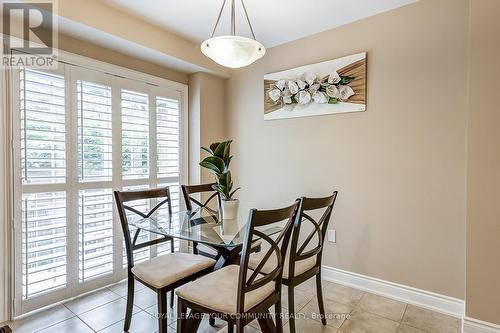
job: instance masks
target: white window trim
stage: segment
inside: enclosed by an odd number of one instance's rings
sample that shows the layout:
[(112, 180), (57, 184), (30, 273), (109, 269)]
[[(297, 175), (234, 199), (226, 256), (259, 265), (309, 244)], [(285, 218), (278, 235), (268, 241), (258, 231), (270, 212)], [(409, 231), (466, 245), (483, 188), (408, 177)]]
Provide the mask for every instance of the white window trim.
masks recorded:
[[(59, 50), (57, 59), (69, 67), (73, 65), (95, 71), (112, 75), (112, 89), (117, 91), (123, 87), (130, 86), (131, 81), (150, 84), (150, 92), (155, 91), (161, 96), (168, 97), (168, 93), (158, 93), (158, 89), (165, 88), (177, 91), (180, 95), (180, 154), (179, 159), (181, 164), (179, 179), (180, 184), (188, 182), (188, 155), (189, 139), (188, 110), (188, 85), (172, 81), (82, 56)], [(19, 271), (20, 260), (12, 260), (9, 276), (12, 282), (9, 282), (9, 289), (13, 290), (10, 297), (6, 298), (4, 307), (10, 310), (13, 317), (18, 317), (41, 307), (46, 301), (41, 297), (38, 303), (36, 298), (29, 305), (23, 304), (22, 300), (14, 297), (20, 293), (15, 289), (18, 285), (15, 274)], [(21, 185), (16, 183), (14, 186), (13, 197), (7, 198), (9, 207), (16, 207), (12, 213), (6, 212), (9, 216), (6, 221), (19, 217), (18, 207), (15, 202), (20, 200), (22, 193)], [(121, 123), (120, 98), (113, 100), (113, 133), (120, 133), (119, 137), (121, 141)], [(150, 183), (153, 179), (124, 181), (118, 176), (113, 179), (112, 188), (118, 188), (123, 185), (129, 185)], [(115, 274), (108, 279), (110, 283), (118, 281), (126, 277), (126, 270), (115, 270)], [(73, 250), (76, 241), (72, 235), (70, 224), (68, 224), (68, 253)], [(121, 227), (117, 218), (115, 218), (114, 235), (118, 239), (122, 238)], [(114, 259), (116, 267), (122, 264), (122, 252), (117, 250), (116, 245), (114, 251), (115, 255)], [(11, 114), (16, 116), (19, 102), (15, 98), (10, 105)], [(16, 242), (12, 242), (8, 249), (8, 258), (13, 258), (12, 254), (17, 253)], [(59, 294), (54, 292), (54, 303), (66, 299), (64, 291)], [(113, 149), (113, 160), (121, 161), (121, 149)], [(6, 163), (11, 170), (16, 170), (14, 166), (16, 162), (10, 155)], [(68, 277), (75, 273), (74, 263), (68, 263)], [(13, 229), (5, 235), (13, 234), (14, 237), (20, 237), (21, 230)], [(14, 70), (10, 82), (17, 82), (19, 72)], [(113, 168), (119, 169), (119, 173), (114, 173), (121, 176), (121, 163), (113, 163)], [(7, 142), (13, 139), (15, 143), (14, 149), (20, 149), (18, 141), (13, 138), (9, 138)], [(73, 82), (67, 69), (65, 75), (67, 82)], [(68, 219), (72, 219), (75, 214), (68, 208)], [(67, 144), (72, 144), (71, 130), (68, 132), (70, 139)], [(14, 116), (12, 120), (7, 123), (11, 125), (18, 118)], [(68, 85), (69, 92), (73, 93), (73, 85)], [(155, 107), (156, 103), (150, 101), (150, 108)], [(87, 288), (80, 290), (84, 292), (92, 287), (87, 284)], [(72, 127), (70, 122), (74, 120), (68, 119), (67, 126)], [(8, 175), (6, 180), (10, 183), (12, 176)], [(99, 183), (92, 183), (89, 187), (93, 187)], [(74, 148), (67, 152), (74, 153)], [(75, 105), (70, 105), (73, 110)], [(155, 167), (150, 162), (150, 167)], [(14, 224), (21, 223), (17, 220)], [(120, 94), (114, 94), (115, 98)], [(69, 180), (71, 175), (67, 174)], [(123, 83), (128, 80), (128, 84)], [(70, 200), (68, 204), (72, 205)]]
[(12, 202), (13, 184), (11, 163), (12, 151), (11, 137), (12, 129), (12, 117), (7, 110), (11, 110), (11, 103), (9, 86), (11, 81), (11, 72), (9, 67), (4, 70), (0, 69), (0, 108), (6, 112), (0, 112), (0, 127), (1, 131), (0, 140), (0, 185), (0, 208), (1, 212), (0, 219), (0, 252), (1, 256), (0, 267), (0, 271), (3, 272), (0, 276), (0, 312), (0, 323), (11, 319), (12, 309), (13, 305), (12, 300), (12, 285), (13, 277), (11, 248), (13, 221)]

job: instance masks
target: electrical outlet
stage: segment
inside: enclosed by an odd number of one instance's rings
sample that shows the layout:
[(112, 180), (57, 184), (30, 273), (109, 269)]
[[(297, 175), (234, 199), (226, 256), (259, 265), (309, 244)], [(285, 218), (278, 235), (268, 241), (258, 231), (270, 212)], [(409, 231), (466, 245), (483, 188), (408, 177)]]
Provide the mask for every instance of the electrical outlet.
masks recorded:
[(327, 237), (328, 237), (328, 241), (334, 243), (336, 243), (336, 230), (334, 229), (330, 229), (332, 230), (328, 230)]

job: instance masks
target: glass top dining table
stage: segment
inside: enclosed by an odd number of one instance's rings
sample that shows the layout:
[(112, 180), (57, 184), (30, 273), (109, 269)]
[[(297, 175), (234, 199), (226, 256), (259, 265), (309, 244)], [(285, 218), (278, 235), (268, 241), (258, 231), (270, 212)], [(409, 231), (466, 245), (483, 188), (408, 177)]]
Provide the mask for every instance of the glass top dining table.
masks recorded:
[[(236, 219), (221, 219), (216, 211), (209, 208), (200, 208), (192, 212), (188, 211), (181, 211), (170, 214), (159, 210), (149, 217), (131, 221), (128, 221), (130, 225), (140, 230), (156, 234), (193, 242), (206, 245), (215, 250), (218, 254), (215, 258), (217, 262), (215, 269), (218, 269), (226, 265), (237, 262), (242, 247), (246, 237), (249, 220), (250, 207), (240, 206)], [(262, 227), (255, 228), (267, 236), (271, 236), (281, 232), (285, 226), (286, 220)], [(255, 237), (253, 241), (259, 241)]]
[[(241, 251), (246, 235), (249, 219), (250, 207), (240, 206), (238, 210), (237, 218), (233, 219), (221, 219), (216, 211), (209, 208), (203, 208), (192, 211), (181, 211), (170, 214), (163, 212), (151, 215), (151, 217), (139, 219), (134, 221), (129, 221), (129, 224), (141, 230), (157, 234), (206, 245), (216, 250), (226, 260), (235, 251)], [(282, 231), (285, 225), (286, 221), (282, 221), (274, 224), (255, 228), (269, 237)]]

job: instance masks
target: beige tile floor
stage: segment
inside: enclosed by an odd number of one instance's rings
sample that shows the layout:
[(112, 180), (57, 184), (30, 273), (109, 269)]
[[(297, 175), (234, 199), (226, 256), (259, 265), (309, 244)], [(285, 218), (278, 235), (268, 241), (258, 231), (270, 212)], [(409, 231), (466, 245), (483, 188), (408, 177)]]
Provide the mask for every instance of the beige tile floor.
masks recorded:
[[(300, 317), (296, 322), (297, 332), (318, 333), (459, 333), (461, 324), (459, 319), (383, 297), (326, 281), (322, 284), (326, 311), (330, 316), (327, 326), (323, 326), (318, 316), (318, 308), (314, 281), (310, 280), (296, 289), (296, 311)], [(107, 333), (122, 332), (125, 309), (126, 283), (120, 283), (75, 300), (58, 305), (50, 309), (22, 319), (8, 323), (16, 333), (50, 332), (65, 333), (87, 333), (98, 332)], [(157, 331), (157, 321), (153, 315), (156, 313), (156, 294), (138, 283), (136, 290), (134, 313), (130, 333), (153, 333)], [(208, 320), (204, 320), (198, 331), (202, 333), (227, 332), (227, 327), (223, 321), (217, 321), (215, 328), (209, 325)], [(168, 317), (171, 333), (175, 332), (176, 321), (175, 307)], [(258, 324), (254, 322), (247, 326), (245, 332), (252, 333), (260, 332)], [(285, 295), (283, 301), (284, 310), (287, 314), (288, 303)], [(284, 319), (284, 331), (289, 332), (288, 321)]]

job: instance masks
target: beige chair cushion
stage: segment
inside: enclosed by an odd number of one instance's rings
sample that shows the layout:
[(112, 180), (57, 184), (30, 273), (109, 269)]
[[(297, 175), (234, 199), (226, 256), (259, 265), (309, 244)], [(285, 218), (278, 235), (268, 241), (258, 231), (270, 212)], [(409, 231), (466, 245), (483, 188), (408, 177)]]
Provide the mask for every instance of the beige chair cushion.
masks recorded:
[[(318, 257), (315, 256), (299, 261), (295, 263), (295, 268), (294, 275), (297, 276), (307, 271), (315, 266), (317, 258)], [(263, 250), (262, 252), (256, 253), (250, 255), (249, 264), (249, 269), (255, 269), (260, 263), (267, 252), (267, 250)], [(268, 274), (274, 270), (277, 266), (277, 262), (275, 253), (273, 252), (262, 269), (261, 268), (261, 273)], [(288, 250), (284, 264), (283, 278), (287, 280), (289, 273), (289, 265), (290, 259), (289, 254)]]
[(171, 253), (156, 257), (152, 259), (136, 264), (132, 269), (132, 273), (137, 277), (148, 284), (156, 288), (162, 288), (178, 281), (193, 274), (201, 271), (215, 265), (216, 261), (213, 259), (198, 255), (186, 253)]
[[(202, 277), (195, 281), (189, 283), (176, 290), (176, 294), (181, 298), (188, 301), (210, 309), (216, 311), (227, 314), (233, 314), (237, 313), (238, 282), (240, 266), (236, 265), (230, 265)], [(244, 310), (246, 311), (254, 307), (273, 293), (275, 286), (274, 281), (269, 283), (255, 290), (246, 293)], [(248, 278), (253, 272), (249, 269)]]

